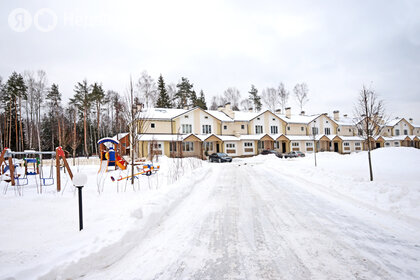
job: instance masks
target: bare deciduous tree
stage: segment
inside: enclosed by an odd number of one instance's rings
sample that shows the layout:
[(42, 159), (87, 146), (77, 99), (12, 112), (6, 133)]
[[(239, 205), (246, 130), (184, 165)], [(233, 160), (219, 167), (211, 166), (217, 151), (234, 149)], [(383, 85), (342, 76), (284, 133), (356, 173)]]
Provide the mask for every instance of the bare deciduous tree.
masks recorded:
[(272, 88), (268, 87), (262, 91), (262, 99), (265, 104), (271, 111), (275, 111), (276, 107), (279, 102), (279, 98), (278, 91), (274, 88)]
[(294, 88), (294, 93), (297, 101), (300, 107), (301, 111), (303, 111), (303, 107), (308, 101), (308, 88), (305, 82), (300, 84), (296, 84), (296, 85)]
[(240, 93), (238, 89), (234, 87), (229, 87), (228, 89), (224, 91), (224, 96), (223, 96), (226, 102), (227, 101), (231, 102), (232, 108), (233, 110), (238, 111), (239, 109), (239, 107)]
[(384, 129), (388, 119), (385, 115), (385, 110), (383, 100), (379, 100), (376, 92), (363, 86), (356, 104), (354, 108), (354, 124), (358, 130), (359, 134), (365, 141), (368, 151), (368, 156), (370, 177), (370, 181), (373, 181), (373, 174), (371, 156), (372, 144), (374, 137), (380, 135), (381, 131)]
[(144, 71), (139, 79), (137, 85), (138, 91), (140, 94), (141, 99), (144, 100), (144, 105), (148, 108), (153, 107), (155, 104), (157, 100), (157, 88), (156, 84), (154, 80), (147, 72), (148, 71)]
[(282, 84), (281, 82), (277, 90), (279, 97), (279, 103), (281, 107), (282, 112), (284, 112), (285, 108), (287, 105), (288, 100), (290, 92), (285, 89), (283, 82)]

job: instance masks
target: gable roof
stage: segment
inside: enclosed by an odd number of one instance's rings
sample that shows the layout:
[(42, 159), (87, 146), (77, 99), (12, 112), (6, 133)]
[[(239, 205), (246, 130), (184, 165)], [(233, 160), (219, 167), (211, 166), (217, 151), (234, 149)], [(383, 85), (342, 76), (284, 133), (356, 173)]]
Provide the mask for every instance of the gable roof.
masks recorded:
[(318, 114), (309, 116), (305, 115), (291, 115), (290, 118), (286, 117), (286, 115), (282, 115), (276, 114), (277, 116), (285, 122), (288, 123), (307, 124), (308, 124), (322, 115), (323, 114)]

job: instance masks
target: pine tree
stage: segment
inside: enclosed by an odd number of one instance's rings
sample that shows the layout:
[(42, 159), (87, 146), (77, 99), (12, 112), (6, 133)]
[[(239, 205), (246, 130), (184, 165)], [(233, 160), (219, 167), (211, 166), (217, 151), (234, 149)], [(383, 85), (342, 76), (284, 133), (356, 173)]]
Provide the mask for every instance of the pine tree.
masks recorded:
[[(96, 120), (97, 138), (98, 141), (101, 137), (100, 136), (100, 123), (101, 107), (104, 102), (105, 97), (105, 93), (101, 85), (97, 83), (95, 83), (91, 86), (92, 88), (91, 99), (95, 106), (96, 114)], [(95, 151), (96, 149), (96, 144), (95, 146)]]
[(12, 134), (16, 135), (15, 136), (15, 151), (24, 150), (23, 132), (21, 112), (21, 100), (26, 98), (26, 92), (27, 88), (24, 82), (22, 75), (15, 72), (14, 71), (9, 78), (4, 88), (3, 98), (2, 102), (5, 107), (5, 113), (9, 123), (7, 124), (8, 146), (11, 147), (12, 143)]
[[(61, 93), (59, 92), (58, 85), (54, 84), (52, 84), (51, 88), (48, 92), (46, 96), (47, 101), (48, 99), (49, 110), (49, 114), (48, 116), (58, 124), (57, 126), (58, 130), (57, 133), (58, 145), (60, 146), (62, 145), (61, 136), (61, 126), (60, 122), (61, 108)], [(51, 129), (55, 126), (52, 120), (48, 125), (47, 123), (47, 127), (46, 129), (45, 126), (45, 122), (42, 124), (44, 124), (43, 131), (48, 128), (49, 129), (51, 130), (51, 133), (46, 135), (51, 135), (51, 149), (54, 149), (54, 129)]]
[(197, 106), (203, 109), (203, 110), (207, 110), (207, 107), (204, 94), (203, 90), (201, 90), (200, 93), (200, 97), (198, 98), (196, 106)]
[(193, 88), (193, 84), (191, 84), (187, 78), (183, 77), (182, 76), (181, 82), (177, 84), (178, 91), (175, 95), (178, 101), (177, 107), (179, 108), (183, 108), (189, 106), (188, 102), (190, 99), (192, 94)]
[(198, 105), (198, 100), (195, 90), (192, 90), (190, 97), (190, 102), (189, 104), (193, 107), (197, 107)]
[(74, 97), (70, 99), (70, 103), (71, 105), (75, 105), (80, 113), (82, 113), (83, 117), (83, 121), (84, 125), (83, 124), (84, 136), (84, 147), (85, 155), (89, 158), (89, 154), (87, 142), (87, 119), (89, 111), (91, 107), (92, 100), (91, 93), (91, 88), (88, 84), (86, 79), (82, 81), (84, 82), (78, 82), (74, 89), (75, 93)]
[(249, 92), (249, 99), (254, 105), (254, 110), (259, 111), (261, 110), (262, 105), (261, 101), (261, 97), (259, 96), (258, 95), (258, 91), (253, 84), (252, 86), (251, 84), (251, 90)]
[(172, 108), (172, 103), (171, 105), (170, 99), (168, 93), (166, 89), (165, 83), (163, 78), (161, 74), (158, 79), (158, 94), (157, 107), (160, 108)]

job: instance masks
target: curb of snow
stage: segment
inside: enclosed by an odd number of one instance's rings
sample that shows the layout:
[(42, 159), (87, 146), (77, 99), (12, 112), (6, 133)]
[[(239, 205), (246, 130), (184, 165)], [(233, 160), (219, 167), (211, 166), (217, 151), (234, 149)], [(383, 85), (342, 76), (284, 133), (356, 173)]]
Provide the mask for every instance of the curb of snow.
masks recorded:
[(93, 246), (91, 250), (72, 251), (49, 263), (56, 263), (54, 267), (39, 266), (20, 272), (15, 277), (19, 279), (23, 278), (54, 279), (72, 279), (85, 276), (89, 271), (98, 270), (108, 267), (119, 260), (131, 250), (154, 228), (159, 224), (163, 217), (173, 210), (192, 192), (194, 185), (205, 178), (211, 170), (205, 167), (200, 170), (195, 170), (194, 174), (188, 176), (168, 187), (172, 189), (169, 192), (160, 194), (153, 200), (132, 211), (131, 216), (136, 220), (128, 231), (118, 240), (111, 240), (110, 243), (98, 248)]

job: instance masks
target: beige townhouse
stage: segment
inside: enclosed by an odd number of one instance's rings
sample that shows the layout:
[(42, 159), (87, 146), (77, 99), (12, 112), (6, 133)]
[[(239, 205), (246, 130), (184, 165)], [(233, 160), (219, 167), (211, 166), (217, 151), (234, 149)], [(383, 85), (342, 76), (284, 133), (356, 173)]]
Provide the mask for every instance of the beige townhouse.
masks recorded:
[[(289, 106), (282, 115), (280, 111), (273, 112), (269, 110), (258, 112), (233, 111), (229, 102), (226, 105), (215, 110), (204, 110), (198, 107), (190, 109), (175, 109), (151, 108), (143, 111), (136, 123), (138, 145), (136, 151), (140, 157), (149, 157), (153, 155), (165, 155), (171, 157), (187, 157), (191, 156), (203, 158), (214, 152), (223, 152), (235, 157), (257, 155), (264, 149), (273, 149), (283, 153), (298, 151), (309, 153), (316, 151), (346, 153), (357, 152), (367, 148), (365, 141), (360, 137), (352, 119), (346, 115), (340, 116), (339, 110), (334, 111), (331, 118), (327, 113), (321, 114), (307, 115), (303, 112), (297, 115), (293, 115)], [(371, 140), (372, 147), (376, 148), (383, 147), (410, 146), (419, 148), (420, 127), (403, 118), (397, 118), (385, 124), (381, 135)], [(129, 142), (125, 140), (120, 140), (127, 147)], [(128, 138), (127, 133), (123, 137)]]

